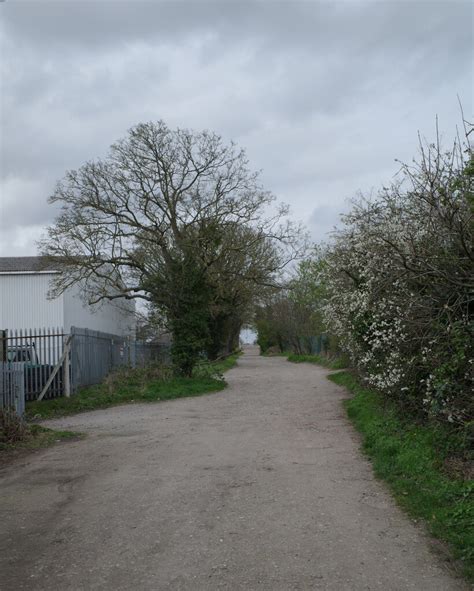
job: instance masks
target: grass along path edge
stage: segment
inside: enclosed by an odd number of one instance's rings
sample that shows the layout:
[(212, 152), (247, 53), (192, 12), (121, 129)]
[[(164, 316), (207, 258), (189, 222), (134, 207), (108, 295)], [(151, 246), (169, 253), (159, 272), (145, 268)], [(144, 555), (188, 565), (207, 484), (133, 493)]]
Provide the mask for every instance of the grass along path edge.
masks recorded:
[(156, 402), (184, 397), (197, 396), (223, 390), (227, 385), (222, 374), (236, 365), (240, 353), (235, 353), (221, 360), (210, 363), (203, 363), (196, 367), (195, 376), (190, 378), (180, 377), (164, 377), (160, 375), (161, 368), (157, 367), (154, 374), (152, 368), (142, 368), (130, 370), (113, 374), (107, 379), (103, 383), (85, 388), (68, 398), (63, 397), (54, 399), (28, 402), (26, 406), (26, 412), (28, 420), (39, 420), (55, 418), (112, 406), (137, 402)]
[(322, 355), (312, 354), (302, 354), (288, 353), (287, 356), (288, 361), (295, 363), (301, 363), (305, 362), (312, 363), (323, 366), (329, 369), (339, 370), (347, 368), (348, 364), (347, 360), (344, 356), (336, 357), (327, 357)]
[(372, 462), (375, 475), (387, 483), (399, 505), (413, 518), (422, 520), (432, 535), (446, 543), (453, 558), (460, 562), (463, 573), (469, 581), (474, 582), (474, 480), (464, 480), (462, 475), (449, 474), (447, 470), (450, 459), (469, 453), (466, 436), (437, 426), (414, 423), (401, 415), (400, 411), (374, 391), (364, 388), (350, 372), (340, 372), (327, 376), (331, 381), (346, 388), (353, 393), (353, 397), (345, 401), (348, 416), (363, 437), (363, 449)]
[(26, 432), (20, 441), (8, 442), (0, 442), (0, 465), (5, 461), (7, 462), (16, 457), (22, 452), (29, 452), (38, 450), (52, 445), (61, 442), (80, 439), (84, 437), (82, 433), (62, 430), (55, 430), (35, 424), (25, 425)]

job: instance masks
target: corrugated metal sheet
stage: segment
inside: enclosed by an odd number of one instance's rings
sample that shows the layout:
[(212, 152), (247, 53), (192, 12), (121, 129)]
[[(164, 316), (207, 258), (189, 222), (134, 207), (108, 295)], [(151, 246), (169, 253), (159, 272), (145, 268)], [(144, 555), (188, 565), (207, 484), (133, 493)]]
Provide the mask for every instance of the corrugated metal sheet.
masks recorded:
[(62, 295), (53, 300), (48, 300), (47, 296), (51, 274), (34, 274), (0, 275), (0, 329), (24, 329), (57, 326), (64, 326), (64, 308)]
[(66, 333), (70, 331), (71, 326), (76, 326), (118, 335), (134, 335), (135, 326), (134, 303), (127, 301), (104, 302), (100, 305), (91, 307), (84, 303), (80, 296), (80, 289), (76, 287), (71, 288), (54, 300), (48, 300), (47, 295), (53, 274), (43, 273), (34, 273), (0, 274), (0, 329), (25, 329), (62, 326)]
[(128, 335), (133, 336), (135, 333), (135, 308), (133, 302), (122, 300), (105, 301), (95, 306), (88, 306), (81, 298), (81, 293), (80, 288), (76, 286), (69, 289), (64, 295), (64, 328), (67, 333), (72, 326), (94, 330), (116, 335)]

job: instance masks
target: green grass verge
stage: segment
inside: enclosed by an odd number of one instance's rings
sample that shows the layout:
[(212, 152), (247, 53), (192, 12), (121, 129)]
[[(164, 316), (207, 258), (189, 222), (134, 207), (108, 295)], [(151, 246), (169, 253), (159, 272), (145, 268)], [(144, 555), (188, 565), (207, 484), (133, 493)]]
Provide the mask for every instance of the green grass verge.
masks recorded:
[(287, 357), (289, 362), (300, 363), (305, 362), (314, 363), (332, 369), (338, 370), (346, 368), (348, 364), (347, 360), (343, 356), (334, 358), (330, 358), (320, 355), (311, 355), (307, 354), (303, 355), (293, 354), (295, 353), (289, 353)]
[(436, 537), (448, 543), (454, 557), (462, 561), (464, 573), (470, 581), (474, 581), (474, 480), (462, 480), (462, 475), (455, 476), (447, 469), (454, 458), (469, 454), (467, 437), (444, 427), (417, 424), (402, 416), (397, 408), (383, 400), (376, 392), (364, 388), (353, 375), (345, 371), (328, 376), (330, 380), (349, 389), (355, 395), (345, 402), (349, 417), (363, 436), (363, 449), (372, 460), (375, 474), (387, 482), (399, 504), (414, 518), (421, 518), (428, 526), (429, 531)]
[(236, 365), (239, 358), (242, 352), (237, 352), (222, 359), (209, 364), (216, 372), (223, 373), (228, 370), (232, 368)]
[(9, 443), (0, 442), (0, 452), (12, 452), (22, 450), (35, 450), (49, 446), (57, 442), (81, 437), (81, 434), (75, 432), (54, 430), (37, 425), (29, 425), (26, 432), (21, 440)]
[(64, 397), (48, 400), (28, 402), (26, 406), (27, 419), (49, 419), (91, 410), (132, 402), (152, 402), (161, 401), (184, 397), (196, 396), (221, 390), (227, 386), (221, 374), (236, 364), (239, 354), (234, 354), (222, 360), (212, 363), (203, 363), (196, 368), (195, 376), (189, 378), (179, 377), (163, 378), (162, 376), (154, 377), (145, 370), (132, 370), (117, 374), (110, 380), (98, 385), (85, 388), (69, 398)]

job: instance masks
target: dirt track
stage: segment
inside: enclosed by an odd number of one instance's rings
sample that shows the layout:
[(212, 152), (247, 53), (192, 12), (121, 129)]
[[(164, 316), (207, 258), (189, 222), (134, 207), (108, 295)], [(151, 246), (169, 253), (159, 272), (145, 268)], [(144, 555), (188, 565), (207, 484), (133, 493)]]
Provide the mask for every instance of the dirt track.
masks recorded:
[(430, 550), (430, 541), (397, 508), (382, 485), (373, 478), (370, 466), (358, 450), (358, 438), (347, 422), (341, 403), (345, 392), (325, 379), (326, 371), (308, 364), (293, 365), (280, 358), (262, 358), (250, 350), (227, 375), (230, 387), (218, 394), (154, 404), (129, 405), (48, 422), (52, 426), (88, 432), (86, 440), (59, 445), (29, 456), (0, 472), (0, 588), (4, 591), (27, 589), (72, 591), (115, 590), (322, 590), (447, 591), (466, 588)]

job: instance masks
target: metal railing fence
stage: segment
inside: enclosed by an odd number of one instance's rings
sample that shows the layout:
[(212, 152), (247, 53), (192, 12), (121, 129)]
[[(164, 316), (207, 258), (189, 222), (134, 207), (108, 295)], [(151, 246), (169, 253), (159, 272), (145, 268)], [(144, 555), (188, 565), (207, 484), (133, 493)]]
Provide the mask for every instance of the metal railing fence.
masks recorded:
[(25, 408), (25, 374), (24, 363), (20, 362), (0, 362), (0, 410), (13, 410), (19, 417), (23, 416)]
[(79, 388), (99, 383), (115, 368), (125, 365), (131, 365), (129, 350), (129, 338), (92, 330), (72, 327), (71, 332), (72, 337), (70, 355), (72, 392), (76, 392)]
[(50, 399), (77, 392), (80, 388), (100, 383), (112, 371), (124, 366), (133, 367), (144, 366), (152, 362), (170, 363), (169, 345), (154, 343), (140, 342), (126, 336), (120, 336), (87, 329), (72, 327), (69, 335), (58, 327), (55, 328), (0, 331), (0, 371), (2, 400), (9, 400), (17, 390), (13, 376), (22, 373), (24, 397), (28, 401), (40, 398)]
[(149, 343), (137, 341), (132, 341), (131, 346), (131, 353), (132, 365), (135, 367), (141, 367), (151, 363), (171, 364), (171, 348), (170, 344), (156, 343)]
[(73, 393), (82, 387), (99, 383), (113, 370), (124, 366), (135, 367), (144, 366), (151, 362), (170, 363), (169, 346), (156, 343), (145, 343), (134, 340), (129, 337), (110, 334), (87, 329), (73, 328), (71, 330), (71, 352), (70, 356), (71, 370), (71, 384)]
[[(2, 356), (0, 360), (8, 364), (23, 363), (25, 397), (27, 401), (36, 399), (49, 379), (63, 351), (65, 340), (67, 336), (59, 326), (54, 328), (42, 328), (1, 331), (5, 334), (0, 337), (2, 341)], [(63, 389), (62, 372), (59, 372), (52, 381), (44, 398), (54, 398), (62, 395)]]

